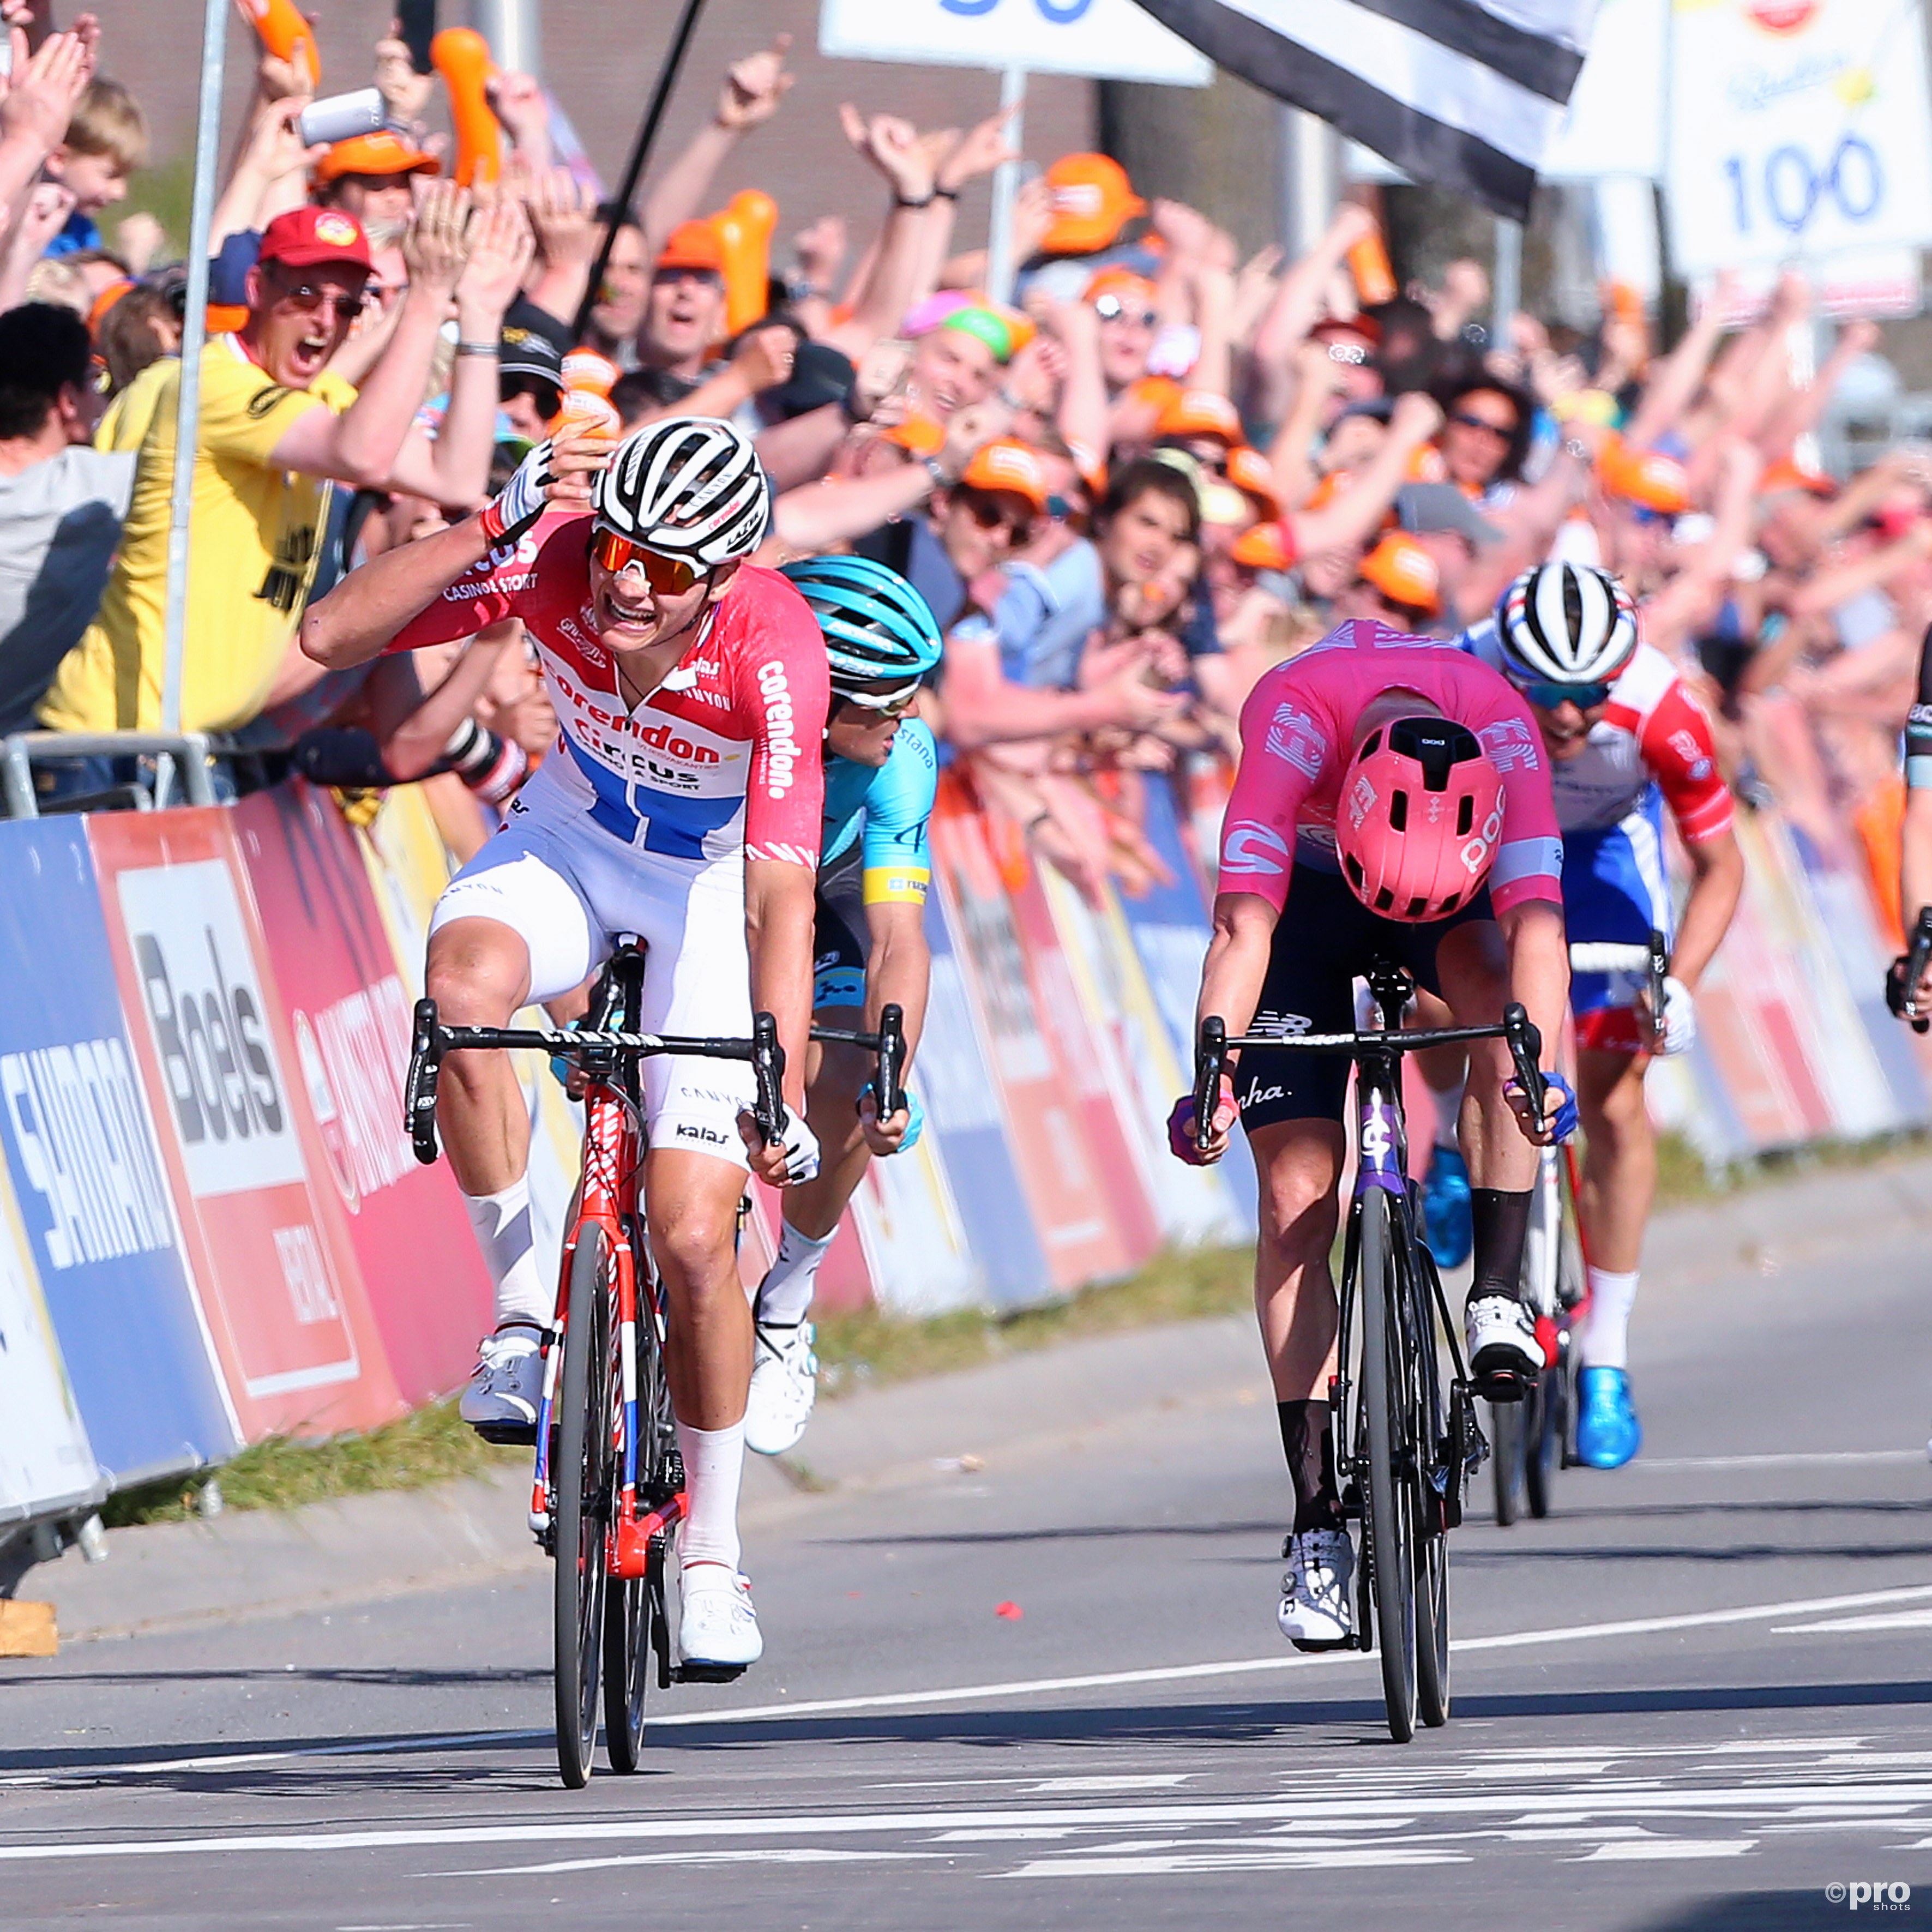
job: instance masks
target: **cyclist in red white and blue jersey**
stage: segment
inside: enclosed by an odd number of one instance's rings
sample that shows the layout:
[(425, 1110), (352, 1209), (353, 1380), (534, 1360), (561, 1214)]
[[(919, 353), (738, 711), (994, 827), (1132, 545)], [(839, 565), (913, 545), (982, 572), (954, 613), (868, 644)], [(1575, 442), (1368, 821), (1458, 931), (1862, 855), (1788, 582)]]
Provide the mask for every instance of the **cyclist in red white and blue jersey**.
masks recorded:
[[(643, 1031), (744, 1036), (755, 1008), (773, 1013), (788, 1061), (783, 1130), (768, 1146), (752, 1125), (750, 1070), (740, 1063), (662, 1058), (645, 1064), (649, 1234), (672, 1311), (668, 1367), (690, 1505), (680, 1535), (684, 1662), (744, 1666), (762, 1649), (740, 1557), (736, 1518), (752, 1335), (735, 1262), (736, 1214), (748, 1166), (773, 1184), (809, 1180), (818, 1156), (803, 1110), (827, 679), (824, 646), (806, 602), (779, 574), (748, 565), (769, 523), (770, 488), (749, 441), (728, 423), (688, 416), (658, 422), (616, 446), (586, 437), (538, 447), (484, 512), (352, 571), (304, 620), (304, 650), (330, 666), (461, 638), (514, 616), (536, 644), (560, 728), (560, 748), (512, 802), (507, 823), (445, 890), (432, 919), (425, 985), (448, 1022), (502, 1026), (524, 1004), (578, 989), (625, 933), (646, 943)], [(525, 1103), (503, 1055), (454, 1054), (448, 1061), (438, 1110), (442, 1138), (496, 1284), (498, 1329), (485, 1340), (461, 1413), (494, 1440), (530, 1440), (541, 1392), (540, 1344), (554, 1303), (531, 1244)]]
[[(818, 1024), (838, 1030), (874, 1030), (887, 1004), (902, 1007), (909, 1053), (919, 1040), (928, 993), (930, 957), (923, 922), (930, 869), (928, 828), (936, 795), (939, 760), (930, 729), (912, 712), (922, 682), (941, 658), (941, 638), (927, 602), (907, 580), (884, 564), (857, 556), (824, 555), (786, 564), (783, 572), (805, 597), (824, 636), (832, 698), (825, 734), (825, 810), (814, 939), (814, 1007)], [(917, 1100), (909, 1094), (893, 1116), (880, 1120), (872, 1091), (872, 1056), (847, 1045), (814, 1046), (807, 1114), (824, 1150), (820, 1174), (784, 1196), (780, 1248), (754, 1300), (755, 1350), (746, 1420), (746, 1446), (763, 1454), (782, 1454), (800, 1441), (814, 1406), (816, 1367), (809, 1312), (820, 1264), (871, 1158), (902, 1152), (917, 1142), (922, 1123)]]
[[(1709, 723), (1663, 653), (1640, 640), (1639, 614), (1623, 587), (1605, 572), (1570, 563), (1550, 563), (1523, 573), (1504, 592), (1492, 618), (1464, 634), (1463, 647), (1503, 674), (1527, 700), (1550, 754), (1553, 796), (1564, 843), (1563, 901), (1569, 940), (1642, 945), (1655, 928), (1672, 942), (1660, 1050), (1669, 1055), (1687, 1051), (1696, 1035), (1694, 994), (1735, 914), (1744, 877), (1730, 792), (1718, 768)], [(1590, 1313), (1582, 1334), (1577, 1443), (1582, 1460), (1597, 1468), (1619, 1467), (1636, 1453), (1641, 1436), (1628, 1374), (1628, 1328), (1656, 1176), (1655, 1138), (1643, 1092), (1653, 1042), (1644, 974), (1576, 972), (1570, 982), (1578, 1048), (1577, 1100), (1586, 1142), (1581, 1209), (1589, 1255)], [(1674, 916), (1663, 831), (1666, 806), (1689, 862), (1691, 880), (1681, 921)]]

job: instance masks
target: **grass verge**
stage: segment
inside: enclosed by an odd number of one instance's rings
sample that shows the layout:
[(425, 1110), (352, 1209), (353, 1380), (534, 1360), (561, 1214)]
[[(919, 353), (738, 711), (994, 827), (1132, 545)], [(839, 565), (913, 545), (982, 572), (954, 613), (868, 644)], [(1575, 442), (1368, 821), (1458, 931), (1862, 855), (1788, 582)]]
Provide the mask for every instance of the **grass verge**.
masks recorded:
[[(816, 1346), (825, 1394), (836, 1399), (870, 1387), (957, 1370), (1088, 1335), (1247, 1311), (1251, 1298), (1252, 1251), (1246, 1248), (1166, 1252), (1127, 1280), (1091, 1288), (1043, 1306), (1004, 1312), (966, 1309), (922, 1319), (896, 1317), (875, 1310), (828, 1316), (818, 1322)], [(372, 1431), (316, 1442), (277, 1438), (250, 1448), (215, 1472), (225, 1509), (287, 1509), (354, 1494), (422, 1487), (527, 1461), (528, 1450), (492, 1448), (459, 1420), (453, 1401), (434, 1405)], [(1932, 1150), (1932, 1134), (1914, 1132), (1856, 1143), (1833, 1143), (1772, 1154), (1714, 1171), (1683, 1137), (1666, 1133), (1660, 1142), (1659, 1205), (1687, 1205), (1820, 1172), (1844, 1170)], [(202, 1478), (121, 1492), (102, 1508), (109, 1528), (183, 1520), (194, 1514)]]

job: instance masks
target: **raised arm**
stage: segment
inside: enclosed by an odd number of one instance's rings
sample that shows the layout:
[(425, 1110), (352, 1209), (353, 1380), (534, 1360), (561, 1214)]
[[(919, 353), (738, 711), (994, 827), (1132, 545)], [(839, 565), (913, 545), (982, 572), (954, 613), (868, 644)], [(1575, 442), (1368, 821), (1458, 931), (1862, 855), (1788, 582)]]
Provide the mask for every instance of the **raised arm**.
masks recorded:
[(783, 68), (792, 37), (782, 32), (775, 36), (771, 46), (736, 62), (728, 71), (711, 121), (700, 130), (653, 184), (642, 206), (645, 260), (654, 262), (674, 228), (696, 216), (719, 166), (743, 136), (772, 117), (794, 80)]
[(1388, 434), (1378, 450), (1351, 487), (1318, 512), (1293, 512), (1288, 518), (1300, 554), (1342, 548), (1363, 541), (1380, 524), (1407, 476), (1414, 453), (1436, 432), (1443, 421), (1441, 408), (1426, 395), (1412, 391), (1396, 399)]
[(835, 327), (826, 338), (856, 360), (875, 340), (894, 333), (909, 308), (926, 292), (917, 285), (925, 254), (922, 237), (934, 195), (934, 167), (910, 122), (881, 114), (866, 122), (849, 104), (840, 110), (846, 136), (887, 182), (893, 196), (875, 260), (849, 321)]

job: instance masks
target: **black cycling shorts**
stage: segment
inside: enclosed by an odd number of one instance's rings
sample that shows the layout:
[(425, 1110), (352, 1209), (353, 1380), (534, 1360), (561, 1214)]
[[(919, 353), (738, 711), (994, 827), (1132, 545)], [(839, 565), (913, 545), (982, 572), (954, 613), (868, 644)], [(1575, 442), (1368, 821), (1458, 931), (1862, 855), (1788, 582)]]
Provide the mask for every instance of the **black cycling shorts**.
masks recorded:
[(820, 872), (817, 884), (814, 944), (814, 1007), (818, 1009), (864, 1006), (868, 924), (864, 908), (862, 843), (856, 841)]
[[(1486, 888), (1448, 919), (1424, 923), (1402, 922), (1373, 914), (1357, 898), (1341, 875), (1297, 864), (1293, 869), (1286, 910), (1275, 930), (1270, 960), (1251, 1033), (1325, 1034), (1352, 1030), (1356, 1022), (1354, 983), (1378, 958), (1404, 967), (1424, 990), (1438, 993), (1436, 952), (1442, 937), (1462, 923), (1493, 918)], [(1247, 1130), (1302, 1118), (1342, 1120), (1350, 1062), (1345, 1054), (1283, 1053), (1252, 1048), (1244, 1052), (1234, 1080), (1243, 1125)]]

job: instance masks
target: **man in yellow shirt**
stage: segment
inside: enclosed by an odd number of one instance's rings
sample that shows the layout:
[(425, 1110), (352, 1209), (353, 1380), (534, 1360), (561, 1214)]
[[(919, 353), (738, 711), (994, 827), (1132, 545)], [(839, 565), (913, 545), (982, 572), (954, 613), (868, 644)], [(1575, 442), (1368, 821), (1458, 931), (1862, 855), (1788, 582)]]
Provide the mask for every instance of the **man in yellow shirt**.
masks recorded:
[[(256, 715), (278, 686), (314, 573), (332, 483), (406, 492), (466, 509), (484, 494), (497, 404), (496, 349), (502, 319), (531, 257), (527, 226), (515, 203), (472, 214), (466, 192), (441, 183), (429, 191), (404, 244), (410, 282), (388, 344), (358, 391), (327, 369), (362, 310), (371, 266), (368, 241), (358, 222), (340, 209), (304, 206), (277, 218), (263, 233), (259, 265), (250, 272), (248, 321), (238, 334), (217, 337), (205, 348), (193, 506), (181, 727), (190, 731), (231, 729)], [(160, 729), (165, 662), (166, 578), (180, 364), (172, 358), (144, 371), (109, 412), (98, 440), (102, 448), (139, 450), (140, 462), (122, 550), (94, 622), (62, 663), (39, 715), (46, 728), (74, 731)], [(453, 300), (459, 339), (447, 411), (434, 442), (416, 424), (438, 337)], [(75, 788), (50, 772), (56, 793), (100, 783), (98, 768)]]

